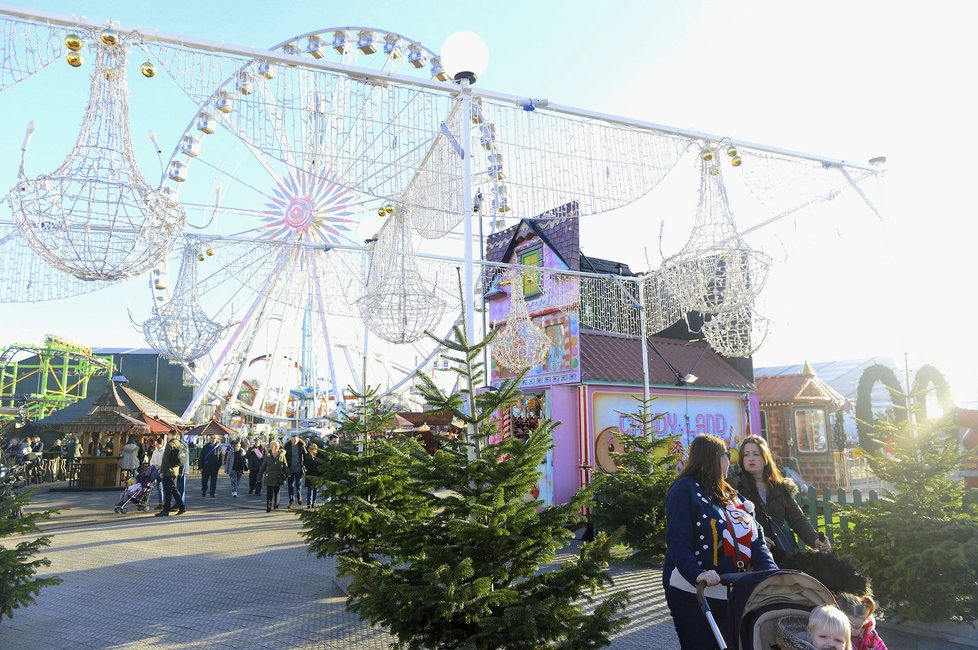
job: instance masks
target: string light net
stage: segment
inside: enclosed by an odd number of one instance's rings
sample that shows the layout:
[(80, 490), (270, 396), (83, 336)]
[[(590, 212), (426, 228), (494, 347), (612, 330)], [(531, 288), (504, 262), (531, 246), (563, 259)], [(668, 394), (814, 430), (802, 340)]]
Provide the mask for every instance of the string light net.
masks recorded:
[(3, 54), (0, 58), (0, 92), (32, 76), (55, 62), (66, 49), (64, 40), (68, 33), (67, 29), (9, 18), (1, 18), (0, 23), (0, 39), (4, 46)]
[(663, 273), (657, 272), (645, 278), (642, 287), (644, 298), (646, 314), (645, 331), (645, 336), (651, 336), (664, 330), (681, 319), (683, 315), (681, 307), (677, 298), (670, 290)]
[(224, 328), (206, 315), (199, 303), (197, 266), (199, 264), (197, 251), (193, 245), (188, 243), (183, 249), (179, 277), (172, 298), (160, 308), (154, 307), (152, 317), (143, 323), (142, 328), (147, 343), (167, 359), (189, 363), (210, 351), (218, 341)]
[(641, 331), (641, 317), (636, 285), (632, 283), (627, 284), (623, 281), (607, 278), (582, 277), (580, 281), (580, 305), (579, 310), (581, 327), (633, 336), (639, 335)]
[(373, 244), (370, 256), (371, 263), (367, 281), (367, 292), (357, 303), (364, 321), (370, 331), (385, 340), (394, 343), (408, 343), (419, 340), (441, 320), (446, 308), (446, 303), (426, 287), (416, 265), (409, 216), (404, 206), (399, 206), (387, 225), (378, 235), (378, 239)]
[(740, 309), (751, 304), (765, 283), (770, 263), (768, 256), (749, 247), (738, 233), (725, 188), (717, 154), (710, 154), (708, 161), (706, 153), (700, 157), (701, 172), (699, 198), (695, 219), (689, 239), (680, 252), (664, 261), (663, 270), (666, 284), (684, 311), (698, 311), (704, 313), (721, 313)]
[(493, 340), (493, 356), (501, 366), (517, 371), (540, 364), (546, 356), (551, 346), (550, 340), (542, 330), (533, 323), (529, 316), (523, 290), (523, 273), (511, 272), (506, 275), (510, 292), (510, 304), (509, 313), (504, 326)]
[(720, 354), (727, 357), (748, 357), (758, 350), (766, 338), (770, 324), (769, 319), (757, 314), (751, 307), (745, 307), (737, 310), (714, 315), (702, 326), (702, 332), (705, 338), (712, 348)]
[(89, 100), (75, 147), (55, 171), (30, 180), (23, 178), (10, 191), (10, 202), (16, 223), (25, 242), (51, 266), (84, 280), (117, 280), (143, 273), (165, 256), (181, 233), (187, 217), (180, 206), (148, 185), (140, 173), (133, 154), (128, 113), (128, 90), (126, 80), (126, 50), (122, 45), (108, 46), (97, 41), (93, 46), (96, 57)]

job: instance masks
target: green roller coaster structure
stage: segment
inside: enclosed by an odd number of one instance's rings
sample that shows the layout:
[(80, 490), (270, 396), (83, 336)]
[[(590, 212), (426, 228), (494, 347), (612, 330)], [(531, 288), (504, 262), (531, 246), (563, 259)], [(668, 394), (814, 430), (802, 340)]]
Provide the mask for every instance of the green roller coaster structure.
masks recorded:
[(13, 344), (5, 348), (0, 355), (0, 423), (18, 418), (34, 421), (87, 397), (89, 380), (96, 375), (113, 373), (112, 356), (94, 355), (92, 349), (72, 343), (53, 335), (46, 335), (42, 346), (27, 344)]

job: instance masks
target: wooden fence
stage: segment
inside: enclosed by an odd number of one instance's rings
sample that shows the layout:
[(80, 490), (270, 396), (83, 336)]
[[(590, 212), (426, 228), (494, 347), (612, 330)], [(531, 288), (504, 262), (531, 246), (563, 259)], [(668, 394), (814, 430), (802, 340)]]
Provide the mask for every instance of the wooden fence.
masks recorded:
[[(837, 526), (834, 521), (834, 515), (839, 505), (851, 505), (858, 508), (866, 501), (870, 502), (878, 500), (879, 496), (877, 490), (870, 490), (865, 497), (859, 489), (852, 490), (850, 501), (847, 491), (840, 488), (834, 492), (828, 488), (823, 488), (820, 495), (816, 488), (810, 486), (804, 496), (799, 492), (796, 498), (803, 510), (807, 511), (809, 519), (816, 530), (825, 533), (830, 542), (834, 543), (836, 533), (841, 529), (848, 527), (848, 519), (841, 515)], [(800, 545), (804, 548), (804, 542), (799, 540)], [(820, 524), (820, 515), (822, 519)]]

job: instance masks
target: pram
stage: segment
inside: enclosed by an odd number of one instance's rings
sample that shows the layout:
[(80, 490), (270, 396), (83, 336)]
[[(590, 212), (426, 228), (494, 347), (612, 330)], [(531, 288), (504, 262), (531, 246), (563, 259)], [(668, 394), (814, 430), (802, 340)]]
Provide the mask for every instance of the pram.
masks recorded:
[(156, 485), (159, 475), (156, 467), (147, 465), (135, 476), (129, 479), (120, 500), (116, 505), (114, 509), (116, 513), (127, 513), (129, 504), (134, 503), (139, 511), (146, 511), (149, 497)]
[[(727, 586), (728, 620), (723, 622), (725, 629), (721, 630), (714, 618), (704, 595), (705, 583), (699, 583), (697, 598), (721, 650), (729, 648), (740, 650), (765, 650), (777, 646), (777, 624), (780, 619), (787, 616), (803, 616), (806, 621), (811, 610), (821, 605), (835, 603), (832, 593), (816, 579), (802, 572), (791, 570), (772, 570), (756, 572), (721, 575), (721, 583)], [(730, 640), (730, 646), (725, 642), (724, 637)]]

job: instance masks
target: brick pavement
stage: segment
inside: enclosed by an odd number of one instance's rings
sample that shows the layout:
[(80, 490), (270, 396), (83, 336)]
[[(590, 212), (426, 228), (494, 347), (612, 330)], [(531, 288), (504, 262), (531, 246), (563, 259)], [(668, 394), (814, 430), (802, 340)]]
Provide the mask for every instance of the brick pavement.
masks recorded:
[[(266, 514), (263, 499), (245, 496), (230, 499), (226, 476), (220, 476), (217, 500), (197, 498), (199, 482), (189, 477), (189, 511), (181, 517), (160, 518), (131, 510), (127, 515), (113, 513), (119, 492), (51, 492), (42, 488), (33, 498), (32, 508), (61, 508), (61, 512), (43, 526), (53, 539), (45, 554), (53, 563), (41, 575), (59, 575), (65, 582), (42, 590), (34, 606), (16, 610), (12, 619), (0, 622), (0, 646), (6, 650), (46, 648), (265, 648), (386, 649), (392, 637), (345, 610), (342, 592), (334, 585), (335, 563), (308, 554), (299, 533), (299, 519), (285, 510)], [(659, 571), (615, 567), (616, 589), (631, 590), (630, 625), (610, 646), (614, 649), (672, 650), (679, 647), (659, 583)]]

